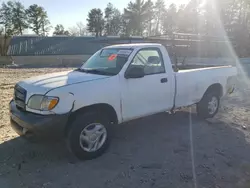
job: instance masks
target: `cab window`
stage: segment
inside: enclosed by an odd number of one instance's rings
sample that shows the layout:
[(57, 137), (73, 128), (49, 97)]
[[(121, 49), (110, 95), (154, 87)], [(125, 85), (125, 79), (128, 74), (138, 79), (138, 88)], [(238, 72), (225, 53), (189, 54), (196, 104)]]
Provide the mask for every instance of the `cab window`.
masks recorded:
[(135, 56), (132, 62), (129, 67), (129, 69), (135, 66), (142, 66), (144, 70), (145, 75), (149, 75), (156, 74), (165, 73), (165, 69), (161, 54), (158, 49), (154, 49), (150, 48), (151, 49), (143, 49), (138, 52)]

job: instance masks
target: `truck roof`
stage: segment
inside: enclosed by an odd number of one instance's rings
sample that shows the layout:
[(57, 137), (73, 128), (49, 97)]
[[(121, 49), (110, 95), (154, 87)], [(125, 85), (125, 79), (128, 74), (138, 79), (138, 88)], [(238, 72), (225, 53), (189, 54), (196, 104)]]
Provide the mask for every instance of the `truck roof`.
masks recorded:
[(161, 44), (157, 43), (134, 43), (130, 44), (123, 44), (113, 45), (105, 47), (106, 48), (115, 48), (113, 47), (118, 48), (131, 48), (146, 47), (158, 47), (162, 46)]

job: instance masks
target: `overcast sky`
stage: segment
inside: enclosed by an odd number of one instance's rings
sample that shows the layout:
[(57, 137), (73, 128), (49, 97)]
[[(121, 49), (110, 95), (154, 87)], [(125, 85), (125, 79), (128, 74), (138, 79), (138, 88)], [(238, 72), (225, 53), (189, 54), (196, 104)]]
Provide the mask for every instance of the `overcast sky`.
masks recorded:
[[(93, 8), (101, 8), (103, 11), (109, 1), (110, 2), (116, 7), (121, 10), (125, 7), (126, 7), (130, 0), (18, 0), (20, 1), (27, 7), (32, 4), (37, 4), (43, 7), (44, 7), (48, 14), (50, 20), (53, 27), (57, 24), (62, 24), (67, 28), (73, 26), (78, 22), (82, 21), (85, 25), (86, 23), (86, 18), (89, 10)], [(170, 4), (174, 2), (177, 4), (183, 4), (188, 2), (190, 0), (165, 0), (166, 4)], [(4, 0), (0, 0), (1, 3)], [(154, 3), (157, 0), (153, 0)], [(131, 0), (134, 1), (136, 0)]]

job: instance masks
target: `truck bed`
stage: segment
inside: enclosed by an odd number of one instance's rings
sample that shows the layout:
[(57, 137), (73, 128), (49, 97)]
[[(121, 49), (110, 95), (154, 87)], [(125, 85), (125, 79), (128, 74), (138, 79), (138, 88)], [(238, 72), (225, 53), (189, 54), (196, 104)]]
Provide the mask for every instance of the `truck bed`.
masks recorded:
[(223, 86), (226, 86), (227, 82), (227, 78), (237, 72), (235, 67), (229, 66), (216, 66), (218, 67), (213, 67), (199, 68), (193, 69), (179, 70), (179, 71), (175, 73), (176, 79), (176, 98), (175, 105), (176, 107), (187, 106), (197, 103), (202, 97), (208, 87), (214, 84), (219, 83)]

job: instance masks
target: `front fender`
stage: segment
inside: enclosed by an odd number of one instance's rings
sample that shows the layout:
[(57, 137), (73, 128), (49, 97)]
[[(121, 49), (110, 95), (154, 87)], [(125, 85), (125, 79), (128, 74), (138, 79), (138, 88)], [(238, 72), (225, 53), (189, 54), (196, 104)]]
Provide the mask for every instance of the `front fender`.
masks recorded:
[(59, 101), (56, 107), (53, 109), (51, 111), (56, 114), (65, 114), (71, 112), (73, 110), (75, 98), (74, 97), (74, 93), (70, 92), (64, 93), (63, 91), (62, 93), (53, 91), (48, 93), (47, 92), (47, 96), (54, 96), (59, 97)]

